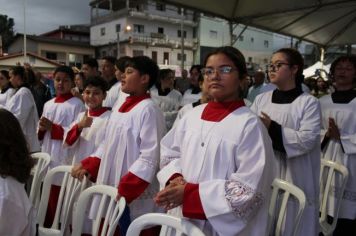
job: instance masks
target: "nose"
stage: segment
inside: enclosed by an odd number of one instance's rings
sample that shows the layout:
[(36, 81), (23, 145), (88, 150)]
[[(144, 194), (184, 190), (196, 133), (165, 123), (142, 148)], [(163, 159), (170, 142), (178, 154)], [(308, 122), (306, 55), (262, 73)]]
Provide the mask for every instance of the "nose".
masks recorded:
[(210, 74), (210, 79), (213, 80), (220, 80), (220, 75), (218, 70), (216, 69), (215, 68), (212, 72), (211, 76)]

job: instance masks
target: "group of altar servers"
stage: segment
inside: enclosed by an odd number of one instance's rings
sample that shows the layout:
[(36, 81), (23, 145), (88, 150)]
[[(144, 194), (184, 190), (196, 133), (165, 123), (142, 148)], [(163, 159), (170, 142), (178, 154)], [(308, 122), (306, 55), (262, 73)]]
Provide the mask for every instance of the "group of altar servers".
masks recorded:
[[(299, 235), (319, 235), (319, 187), (320, 159), (325, 158), (342, 164), (348, 168), (350, 175), (342, 201), (335, 235), (356, 235), (356, 115), (356, 93), (354, 89), (356, 77), (356, 58), (352, 56), (341, 56), (330, 66), (336, 92), (318, 99), (302, 90), (304, 61), (300, 53), (296, 49), (284, 48), (273, 53), (268, 69), (270, 81), (278, 88), (257, 96), (249, 108), (242, 97), (247, 72), (245, 58), (238, 49), (231, 47), (221, 47), (207, 55), (202, 68), (196, 69), (202, 76), (197, 96), (187, 104), (181, 104), (185, 97), (172, 88), (174, 74), (169, 70), (159, 72), (157, 64), (146, 56), (126, 57), (116, 64), (118, 82), (111, 87), (114, 100), (108, 108), (107, 84), (102, 78), (95, 76), (86, 78), (81, 96), (75, 96), (71, 93), (74, 75), (72, 69), (66, 66), (59, 66), (54, 73), (54, 84), (57, 96), (45, 104), (42, 115), (39, 119), (32, 95), (26, 86), (25, 75), (20, 67), (14, 67), (10, 72), (11, 91), (2, 87), (0, 101), (5, 100), (0, 109), (0, 186), (0, 235), (32, 235), (34, 222), (33, 211), (22, 185), (25, 181), (33, 164), (28, 153), (38, 151), (48, 152), (51, 157), (50, 168), (61, 165), (73, 165), (72, 176), (82, 179), (86, 174), (94, 184), (104, 184), (118, 187), (118, 196), (126, 199), (127, 207), (117, 229), (117, 234), (124, 235), (130, 222), (141, 215), (151, 212), (163, 212), (187, 219), (203, 230), (206, 235), (264, 235), (266, 230), (271, 184), (274, 178), (280, 178), (296, 185), (306, 194), (306, 207), (300, 223)], [(54, 216), (60, 187), (59, 180), (55, 180), (51, 188), (45, 225), (50, 226)], [(283, 227), (284, 235), (290, 235), (297, 204), (289, 200), (286, 219)], [(158, 235), (160, 227), (153, 227), (143, 231), (141, 235)], [(95, 215), (97, 204), (95, 197), (88, 211), (89, 220)], [(338, 194), (339, 183), (335, 181), (331, 195)], [(25, 143), (15, 138), (26, 137), (28, 150)], [(193, 87), (185, 99), (192, 98)], [(1, 80), (10, 79), (1, 73)], [(19, 165), (22, 169), (22, 175), (16, 170)]]

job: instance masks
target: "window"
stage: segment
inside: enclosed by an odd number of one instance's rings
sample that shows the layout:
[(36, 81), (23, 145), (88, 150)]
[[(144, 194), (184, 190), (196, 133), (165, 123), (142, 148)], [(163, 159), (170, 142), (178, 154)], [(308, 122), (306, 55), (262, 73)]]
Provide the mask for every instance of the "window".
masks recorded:
[(250, 40), (251, 40), (251, 44), (252, 43), (254, 42), (254, 38), (252, 36)]
[(102, 53), (102, 57), (105, 57), (107, 54), (105, 50), (103, 50)]
[(104, 27), (100, 29), (101, 36), (104, 36), (105, 34), (105, 27)]
[(134, 24), (134, 33), (144, 33), (144, 25), (142, 25)]
[[(182, 14), (182, 8), (179, 7), (177, 13), (178, 11), (179, 16), (180, 15)], [(183, 13), (183, 15), (187, 15), (187, 10), (185, 9), (184, 8)]]
[(209, 37), (213, 39), (217, 39), (218, 33), (217, 31), (211, 30), (209, 32)]
[(144, 54), (143, 50), (133, 50), (133, 57), (140, 56), (144, 56)]
[(269, 46), (269, 41), (268, 40), (264, 40), (264, 45), (267, 49)]
[(165, 8), (165, 4), (160, 3), (156, 3), (156, 10), (161, 11), (165, 11), (166, 7)]
[(121, 30), (121, 25), (120, 24), (116, 24), (116, 32), (120, 32)]
[[(178, 53), (177, 56), (177, 60), (181, 61), (182, 60), (181, 53)], [(186, 54), (184, 54), (183, 59), (185, 62), (186, 60)]]
[[(181, 35), (181, 30), (178, 30), (177, 33), (178, 37), (182, 37)], [(183, 31), (183, 35), (185, 36), (183, 36), (185, 39), (187, 36), (187, 32), (185, 31)]]
[(242, 35), (238, 37), (239, 41), (242, 41), (240, 42), (244, 41), (244, 36)]
[(157, 62), (157, 51), (152, 51), (152, 57), (151, 57), (153, 61)]
[(163, 59), (163, 64), (168, 65), (169, 63), (169, 53), (168, 52), (164, 52)]
[(46, 52), (46, 58), (52, 60), (57, 60), (57, 53), (53, 52)]
[(162, 27), (158, 27), (158, 33), (163, 34), (164, 34), (164, 28)]

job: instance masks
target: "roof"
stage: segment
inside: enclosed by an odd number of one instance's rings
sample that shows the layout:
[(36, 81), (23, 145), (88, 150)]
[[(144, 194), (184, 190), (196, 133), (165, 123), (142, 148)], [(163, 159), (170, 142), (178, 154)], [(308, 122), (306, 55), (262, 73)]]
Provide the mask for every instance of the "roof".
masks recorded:
[[(44, 57), (42, 57), (36, 54), (31, 52), (26, 52), (27, 56), (31, 56), (44, 61), (55, 66), (61, 66), (61, 64), (48, 59)], [(23, 56), (25, 54), (22, 52), (18, 53), (15, 53), (0, 57), (0, 61), (3, 60), (19, 57)]]
[[(90, 42), (75, 41), (71, 40), (54, 38), (42, 36), (28, 35), (26, 35), (26, 38), (37, 42), (42, 42), (47, 43), (58, 44), (62, 45), (75, 46), (86, 47), (91, 48)], [(14, 38), (23, 37), (23, 34), (17, 34)]]

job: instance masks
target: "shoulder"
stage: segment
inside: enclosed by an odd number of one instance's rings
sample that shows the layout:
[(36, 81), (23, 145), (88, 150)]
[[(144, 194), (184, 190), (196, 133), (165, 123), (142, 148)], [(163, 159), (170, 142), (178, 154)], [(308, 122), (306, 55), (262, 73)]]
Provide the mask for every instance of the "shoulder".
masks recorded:
[(181, 98), (182, 96), (182, 95), (178, 90), (174, 89), (171, 91), (171, 93), (174, 97)]

